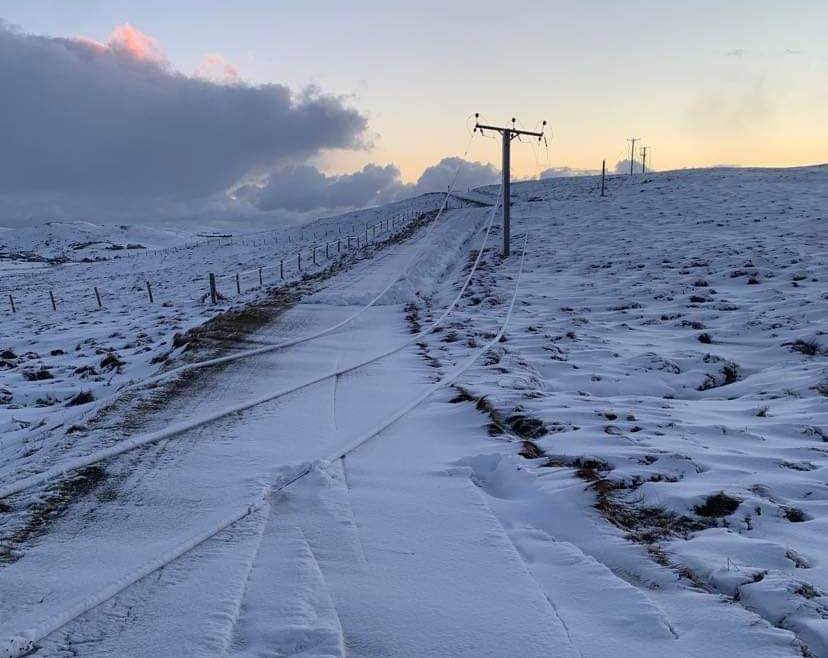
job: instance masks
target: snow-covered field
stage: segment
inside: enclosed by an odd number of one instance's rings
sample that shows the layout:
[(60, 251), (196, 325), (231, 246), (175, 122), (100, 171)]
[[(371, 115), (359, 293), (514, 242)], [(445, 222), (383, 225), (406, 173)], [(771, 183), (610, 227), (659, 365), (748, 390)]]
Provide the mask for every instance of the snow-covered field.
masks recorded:
[[(261, 247), (219, 245), (13, 274), (3, 279), (38, 294), (60, 285), (79, 292), (104, 278), (121, 299), (150, 275), (169, 282), (170, 306), (122, 301), (9, 314), (0, 348), (14, 352), (0, 378), (4, 393), (0, 456), (0, 632), (0, 652), (46, 656), (649, 656), (828, 656), (828, 482), (828, 361), (825, 204), (828, 166), (785, 170), (706, 170), (611, 178), (607, 198), (599, 198), (595, 178), (556, 179), (513, 185), (513, 257), (501, 260), (490, 207), (452, 209), (402, 242), (394, 240), (323, 276), (297, 283), (277, 303), (258, 290), (221, 303), (220, 311), (247, 303), (278, 310), (250, 320), (251, 311), (228, 315), (171, 352), (170, 338), (217, 313), (202, 296), (205, 273), (255, 269), (288, 247), (259, 235)], [(144, 381), (154, 370), (253, 349), (259, 353), (130, 390), (105, 409), (99, 403), (131, 380)], [(64, 405), (86, 385), (94, 395), (97, 415)], [(27, 380), (22, 373), (43, 366), (55, 379)], [(107, 370), (99, 363), (114, 349), (123, 364)], [(349, 217), (304, 230), (329, 231)], [(358, 221), (383, 219), (380, 208)], [(35, 407), (47, 390), (54, 403)], [(84, 364), (97, 371), (81, 383)], [(494, 187), (477, 193), (496, 200)], [(140, 259), (154, 265), (130, 271)]]

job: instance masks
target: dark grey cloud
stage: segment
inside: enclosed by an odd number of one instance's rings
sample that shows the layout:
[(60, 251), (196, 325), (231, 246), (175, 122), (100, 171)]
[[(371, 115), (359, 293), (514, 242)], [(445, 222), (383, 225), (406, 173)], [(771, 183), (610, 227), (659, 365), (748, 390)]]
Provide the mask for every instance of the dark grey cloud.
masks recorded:
[[(203, 77), (182, 75), (167, 63), (152, 40), (127, 26), (118, 29), (109, 43), (29, 35), (0, 23), (0, 90), (3, 94), (0, 126), (0, 225), (42, 214), (100, 216), (109, 212), (122, 212), (124, 205), (146, 210), (171, 206), (188, 207), (196, 198), (220, 204), (227, 188), (289, 162), (300, 162), (327, 149), (362, 147), (367, 120), (340, 98), (311, 88), (297, 93), (279, 84), (252, 86), (239, 82), (219, 84)], [(343, 183), (343, 197), (352, 191)]]
[(324, 209), (331, 210), (373, 205), (382, 201), (391, 191), (400, 188), (399, 170), (394, 164), (383, 166), (369, 164), (359, 171), (347, 175), (328, 176), (313, 166), (305, 165), (287, 168), (271, 174), (263, 185), (246, 185), (235, 192), (239, 198), (245, 198), (256, 207), (263, 211), (282, 210), (301, 213)]

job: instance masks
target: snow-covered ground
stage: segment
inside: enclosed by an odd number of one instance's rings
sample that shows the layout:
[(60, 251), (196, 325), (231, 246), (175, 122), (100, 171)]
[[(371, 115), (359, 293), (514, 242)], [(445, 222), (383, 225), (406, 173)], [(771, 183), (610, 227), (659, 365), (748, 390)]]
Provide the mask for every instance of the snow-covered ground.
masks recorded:
[[(186, 330), (216, 311), (200, 300), (204, 271), (256, 268), (273, 244), (246, 260), (231, 247), (210, 247), (210, 264), (183, 250), (166, 255), (194, 278), (190, 302), (136, 313), (133, 305), (12, 319), (14, 366), (0, 372), (13, 400), (39, 383), (22, 380), (28, 332), (38, 329), (35, 363), (49, 353), (46, 343), (81, 348), (42, 365), (55, 371), (102, 359), (113, 346), (125, 363), (109, 389), (95, 388), (98, 400), (157, 369), (262, 347), (259, 354), (135, 388), (95, 416), (69, 417), (64, 395), (49, 413), (24, 401), (7, 411), (0, 450), (0, 489), (30, 483), (0, 502), (0, 651), (34, 643), (38, 656), (603, 656), (828, 656), (828, 542), (825, 530), (828, 363), (825, 203), (828, 167), (786, 170), (706, 170), (611, 178), (607, 197), (600, 199), (595, 178), (556, 179), (513, 185), (513, 258), (500, 259), (497, 227), (488, 235), (489, 207), (450, 210), (406, 240), (364, 253), (369, 257), (295, 287), (263, 318), (229, 314), (170, 353), (170, 332)], [(27, 280), (32, 287), (86, 282), (58, 274), (80, 266), (116, 279), (134, 258), (46, 270), (52, 281)], [(137, 342), (142, 331), (154, 339), (144, 353), (118, 342)], [(93, 330), (99, 343), (81, 346), (79, 336)], [(493, 188), (478, 190), (475, 198), (496, 200)], [(258, 291), (235, 303), (265, 302)], [(96, 313), (105, 326), (79, 324)], [(84, 466), (58, 476), (69, 462)], [(105, 450), (139, 446), (115, 456)], [(188, 290), (186, 278), (170, 289)]]
[[(200, 238), (190, 231), (152, 228), (92, 225), (84, 222), (58, 223), (0, 233), (0, 240), (10, 258), (0, 258), (0, 295), (3, 333), (0, 344), (0, 442), (8, 451), (22, 429), (24, 434), (58, 425), (69, 427), (99, 410), (124, 384), (141, 380), (160, 368), (174, 347), (173, 337), (222, 313), (269, 296), (272, 291), (331, 265), (339, 268), (366, 256), (365, 247), (391, 240), (419, 216), (440, 206), (441, 195), (427, 195), (404, 202), (296, 226), (218, 238)], [(215, 305), (209, 299), (209, 274), (216, 274), (218, 292), (224, 297)], [(55, 259), (69, 254), (74, 260), (56, 264), (26, 258)], [(112, 245), (142, 244), (146, 249), (110, 250)], [(94, 288), (102, 298), (99, 308)], [(56, 311), (51, 304), (50, 291), (55, 299)], [(70, 244), (84, 245), (76, 251)]]

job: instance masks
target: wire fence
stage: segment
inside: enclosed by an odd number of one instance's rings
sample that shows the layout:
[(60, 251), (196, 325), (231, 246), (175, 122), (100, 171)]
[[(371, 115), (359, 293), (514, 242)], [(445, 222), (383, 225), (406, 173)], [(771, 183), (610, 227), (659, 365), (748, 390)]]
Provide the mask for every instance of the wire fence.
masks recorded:
[[(7, 315), (38, 315), (101, 309), (111, 306), (133, 308), (140, 304), (217, 303), (268, 286), (277, 286), (318, 270), (338, 259), (362, 250), (367, 246), (401, 231), (430, 211), (431, 207), (404, 210), (371, 223), (348, 222), (334, 226), (297, 230), (296, 234), (246, 237), (214, 236), (200, 242), (115, 256), (90, 266), (84, 271), (75, 272), (71, 269), (82, 264), (78, 262), (52, 266), (29, 273), (23, 277), (11, 277), (0, 289)], [(206, 256), (213, 258), (219, 246), (225, 253), (212, 268), (205, 266)], [(151, 254), (157, 257), (151, 264), (140, 258)], [(463, 199), (453, 198), (453, 207), (465, 205)], [(297, 250), (289, 249), (295, 242), (301, 245)], [(202, 250), (206, 246), (212, 248), (206, 253)]]

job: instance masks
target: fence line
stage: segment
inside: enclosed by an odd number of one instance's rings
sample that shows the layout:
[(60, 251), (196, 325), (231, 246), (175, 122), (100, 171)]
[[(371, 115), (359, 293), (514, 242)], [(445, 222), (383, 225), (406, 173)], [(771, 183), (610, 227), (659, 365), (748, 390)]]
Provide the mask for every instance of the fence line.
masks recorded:
[[(312, 235), (322, 237), (323, 241), (301, 248), (295, 252), (277, 256), (279, 261), (269, 265), (257, 265), (251, 268), (231, 272), (202, 274), (188, 280), (192, 283), (208, 280), (200, 292), (195, 288), (188, 300), (204, 302), (209, 298), (213, 304), (226, 297), (221, 294), (220, 283), (226, 288), (228, 278), (237, 296), (254, 289), (283, 282), (320, 264), (319, 260), (323, 251), (325, 261), (329, 262), (345, 253), (364, 249), (381, 235), (398, 232), (431, 210), (411, 209), (390, 217), (383, 218), (373, 223), (351, 223), (348, 228), (359, 229), (342, 233), (342, 225), (337, 226), (338, 230), (315, 231)], [(97, 277), (89, 277), (89, 291), (85, 295), (75, 290), (73, 294), (62, 297), (59, 289), (46, 285), (38, 291), (30, 289), (22, 294), (20, 289), (8, 290), (8, 312), (14, 314), (50, 303), (53, 312), (57, 312), (62, 306), (70, 304), (76, 309), (80, 300), (94, 301), (97, 308), (104, 308), (110, 294), (123, 298), (123, 290), (117, 293), (112, 292)], [(153, 305), (158, 298), (165, 303), (165, 292), (172, 286), (180, 286), (183, 281), (152, 281), (150, 277), (138, 275), (140, 281), (127, 286), (127, 290), (136, 291), (142, 289), (143, 298)], [(278, 243), (278, 237), (274, 241), (258, 238), (237, 240), (235, 244), (245, 246), (265, 246)], [(144, 250), (164, 254), (193, 249), (194, 245), (183, 245), (160, 250)], [(38, 302), (33, 300), (42, 295), (47, 291), (48, 297)], [(251, 277), (255, 277), (253, 285), (244, 285)], [(211, 239), (196, 245), (215, 244)], [(275, 279), (266, 275), (278, 270)], [(337, 239), (325, 239), (335, 232)], [(463, 201), (457, 198), (458, 207), (462, 207)], [(129, 253), (128, 258), (138, 256)]]

